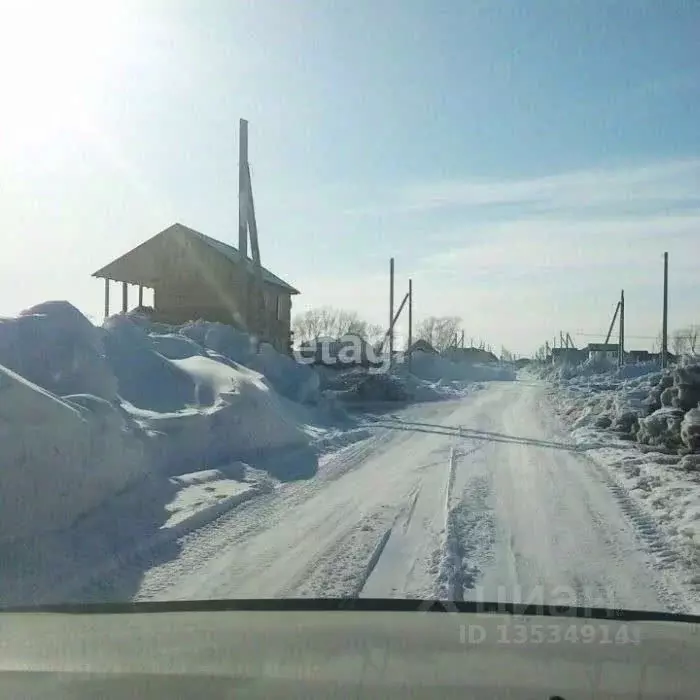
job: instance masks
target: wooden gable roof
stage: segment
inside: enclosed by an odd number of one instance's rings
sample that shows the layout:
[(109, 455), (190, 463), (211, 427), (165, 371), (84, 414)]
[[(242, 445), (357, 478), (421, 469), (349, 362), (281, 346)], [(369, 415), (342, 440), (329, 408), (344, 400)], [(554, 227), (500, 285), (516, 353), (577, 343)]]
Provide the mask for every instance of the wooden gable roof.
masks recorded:
[[(234, 247), (212, 238), (181, 224), (177, 223), (162, 231), (97, 271), (91, 276), (112, 280), (147, 286), (154, 286), (154, 272), (143, 261), (146, 249), (158, 245), (186, 246), (190, 244), (203, 244), (230, 263), (237, 265), (245, 265), (252, 272), (254, 262), (244, 256)], [(291, 295), (299, 294), (298, 290), (263, 267), (262, 276), (264, 282), (281, 288)]]

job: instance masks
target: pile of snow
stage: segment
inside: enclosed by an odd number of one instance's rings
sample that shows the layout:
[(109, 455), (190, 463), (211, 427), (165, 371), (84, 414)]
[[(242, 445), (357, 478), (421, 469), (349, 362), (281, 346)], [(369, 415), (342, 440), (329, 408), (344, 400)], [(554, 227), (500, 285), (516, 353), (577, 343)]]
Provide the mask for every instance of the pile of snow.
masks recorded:
[(320, 389), (325, 396), (332, 395), (335, 400), (367, 402), (379, 401), (396, 402), (410, 401), (423, 402), (457, 398), (462, 396), (480, 382), (498, 380), (515, 380), (515, 371), (511, 366), (452, 361), (435, 353), (417, 350), (412, 353), (411, 373), (405, 357), (387, 373), (378, 368), (362, 368), (336, 369), (328, 367), (318, 367), (317, 371), (321, 379)]
[(243, 365), (263, 375), (274, 390), (286, 398), (296, 402), (313, 403), (319, 399), (319, 378), (316, 372), (309, 366), (295, 361), (292, 357), (279, 353), (271, 345), (264, 343), (258, 350), (248, 334), (223, 324), (201, 321), (187, 324), (178, 330), (178, 335), (189, 338), (200, 347), (204, 349), (206, 354), (221, 361)]
[(95, 508), (104, 500), (144, 475), (147, 467), (142, 442), (137, 428), (121, 410), (96, 396), (72, 396), (64, 400), (26, 380), (11, 370), (0, 366), (0, 540), (26, 537), (67, 527), (79, 516)]
[(198, 468), (222, 463), (234, 457), (252, 459), (269, 452), (301, 447), (308, 444), (308, 438), (300, 426), (292, 407), (270, 388), (263, 376), (242, 366), (233, 367), (208, 357), (194, 357), (171, 361), (176, 368), (189, 378), (192, 386), (192, 403), (170, 412), (162, 412), (131, 406), (129, 410), (150, 435), (157, 450), (153, 461), (170, 470), (188, 466)]
[(454, 362), (442, 356), (421, 351), (416, 351), (412, 353), (411, 368), (412, 372), (416, 377), (432, 382), (461, 382), (465, 383), (498, 380), (515, 380), (515, 373), (512, 367), (503, 365), (486, 364), (463, 362)]
[(117, 397), (117, 383), (105, 357), (102, 335), (85, 316), (67, 302), (47, 302), (28, 309), (15, 318), (0, 319), (0, 365), (15, 372), (26, 380), (60, 396), (71, 394), (90, 394), (111, 401)]
[(310, 439), (299, 419), (300, 406), (290, 400), (318, 401), (318, 375), (266, 345), (253, 354), (248, 336), (220, 324), (194, 323), (180, 328), (153, 324), (138, 314), (118, 315), (106, 320), (102, 328), (96, 327), (67, 302), (50, 302), (29, 309), (15, 318), (0, 320), (0, 499), (0, 539), (25, 536), (66, 527), (133, 482), (148, 475), (209, 468), (241, 458), (254, 459), (263, 453), (306, 447)]
[(552, 398), (572, 425), (574, 439), (586, 449), (588, 455), (606, 467), (624, 496), (649, 517), (670, 545), (659, 564), (665, 566), (677, 560), (692, 572), (687, 581), (700, 591), (700, 484), (700, 365), (686, 365), (663, 371), (653, 364), (643, 366), (634, 365), (600, 374), (575, 373), (567, 379), (560, 373), (548, 371), (558, 387)]
[(405, 382), (393, 374), (374, 372), (361, 368), (354, 368), (343, 370), (330, 369), (322, 367), (318, 371), (323, 380), (321, 385), (325, 395), (341, 401), (360, 402), (401, 402), (409, 400), (411, 396), (407, 390)]

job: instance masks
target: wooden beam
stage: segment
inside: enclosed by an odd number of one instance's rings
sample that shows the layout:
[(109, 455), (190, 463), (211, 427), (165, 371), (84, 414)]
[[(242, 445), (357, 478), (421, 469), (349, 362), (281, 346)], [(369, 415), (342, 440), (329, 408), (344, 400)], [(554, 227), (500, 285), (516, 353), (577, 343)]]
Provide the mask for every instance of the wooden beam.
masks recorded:
[(105, 288), (104, 297), (104, 316), (106, 320), (109, 317), (110, 303), (110, 281), (107, 277), (104, 280), (104, 290)]
[(620, 303), (618, 300), (615, 310), (605, 341), (606, 346), (609, 342), (619, 310), (620, 310)]
[(143, 285), (139, 285), (138, 290), (138, 303), (139, 307), (143, 307)]
[(122, 284), (122, 313), (126, 313), (128, 309), (128, 283), (124, 282)]
[(248, 163), (246, 163), (245, 172), (247, 195), (247, 221), (250, 238), (253, 266), (253, 295), (252, 314), (255, 319), (254, 326), (261, 340), (271, 341), (266, 310), (258, 236), (251, 177)]
[(247, 244), (248, 240), (247, 232), (248, 216), (247, 209), (248, 203), (247, 182), (247, 178), (246, 174), (248, 162), (248, 122), (244, 119), (240, 119), (239, 126), (239, 236), (238, 245), (239, 251), (245, 259), (248, 255), (248, 248)]

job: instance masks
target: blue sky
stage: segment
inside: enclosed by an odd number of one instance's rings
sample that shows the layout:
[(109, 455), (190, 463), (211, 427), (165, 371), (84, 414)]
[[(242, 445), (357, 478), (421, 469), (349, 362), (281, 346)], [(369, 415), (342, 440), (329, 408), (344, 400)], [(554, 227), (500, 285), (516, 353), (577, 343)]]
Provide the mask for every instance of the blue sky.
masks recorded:
[(671, 260), (671, 328), (700, 322), (700, 287), (697, 272), (700, 255), (700, 5), (693, 0), (567, 0), (419, 2), (415, 0), (333, 1), (154, 0), (93, 3), (82, 1), (20, 3), (0, 1), (0, 78), (6, 94), (0, 116), (0, 210), (4, 219), (0, 263), (0, 314), (10, 314), (47, 299), (66, 298), (99, 322), (103, 288), (89, 273), (177, 220), (234, 245), (237, 240), (237, 127), (239, 116), (250, 120), (250, 157), (264, 264), (302, 290), (294, 310), (327, 304), (354, 309), (373, 322), (386, 321), (388, 256), (395, 256), (399, 291), (414, 278), (416, 316), (460, 315), (467, 335), (526, 354), (562, 329), (582, 344), (604, 334), (621, 288), (626, 290), (629, 344), (648, 348), (660, 327), (661, 254), (668, 249)]

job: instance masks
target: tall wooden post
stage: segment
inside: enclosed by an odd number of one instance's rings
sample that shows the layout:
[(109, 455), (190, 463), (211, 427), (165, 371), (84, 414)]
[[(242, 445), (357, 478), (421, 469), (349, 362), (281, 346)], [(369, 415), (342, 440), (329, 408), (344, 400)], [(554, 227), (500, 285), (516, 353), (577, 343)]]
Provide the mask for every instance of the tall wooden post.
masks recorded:
[(662, 331), (661, 365), (663, 369), (666, 367), (668, 362), (668, 252), (664, 252), (664, 269), (663, 292), (663, 308)]
[(143, 306), (143, 285), (139, 285), (138, 290), (138, 306), (141, 307)]
[(407, 359), (408, 363), (408, 372), (411, 373), (412, 365), (412, 317), (412, 304), (413, 296), (412, 279), (409, 279), (408, 300), (409, 307), (408, 308), (408, 355)]
[(394, 311), (394, 260), (393, 256), (390, 260), (390, 284), (389, 317), (389, 364), (390, 368), (393, 359), (394, 341), (394, 331), (393, 327)]
[(122, 282), (122, 313), (126, 313), (128, 309), (128, 285), (126, 282)]
[(104, 316), (106, 320), (109, 317), (110, 305), (110, 280), (106, 277), (104, 281), (105, 282), (104, 305)]
[(618, 359), (618, 364), (621, 368), (625, 364), (624, 355), (625, 333), (625, 303), (624, 290), (621, 290), (620, 303), (620, 315), (619, 336)]
[(247, 220), (248, 222), (247, 211), (248, 200), (247, 183), (248, 141), (248, 122), (244, 119), (240, 119), (239, 126), (239, 230), (238, 249), (242, 256), (247, 257), (248, 253)]
[(238, 249), (242, 258), (243, 282), (241, 289), (241, 310), (243, 318), (244, 327), (250, 331), (250, 322), (251, 316), (250, 309), (251, 275), (247, 265), (248, 251), (248, 189), (247, 174), (248, 152), (248, 121), (241, 118), (239, 122), (239, 153), (238, 208), (239, 213), (238, 232)]

